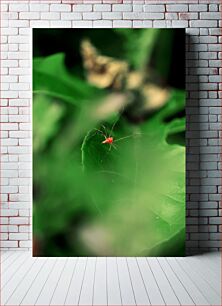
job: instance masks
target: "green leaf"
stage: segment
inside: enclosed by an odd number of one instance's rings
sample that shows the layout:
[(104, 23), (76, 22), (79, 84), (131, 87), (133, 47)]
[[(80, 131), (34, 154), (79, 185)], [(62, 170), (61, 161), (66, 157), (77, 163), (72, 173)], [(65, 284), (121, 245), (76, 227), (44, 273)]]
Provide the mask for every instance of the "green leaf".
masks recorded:
[(92, 86), (87, 83), (86, 81), (82, 80), (77, 76), (71, 75), (67, 70), (64, 63), (64, 53), (59, 53), (43, 58), (38, 58), (34, 59), (33, 64), (33, 89), (34, 93), (43, 93), (60, 99), (66, 102), (79, 106), (84, 103), (96, 97), (98, 98), (103, 95), (103, 91)]
[(60, 120), (64, 114), (65, 108), (64, 110), (64, 105), (58, 103), (53, 99), (49, 97), (43, 95), (35, 96), (33, 104), (33, 148), (34, 152), (37, 151), (42, 151), (45, 147), (49, 141), (51, 139), (55, 136), (59, 129), (60, 125)]
[[(181, 246), (181, 241), (176, 241), (182, 237), (178, 233), (184, 230), (185, 224), (185, 148), (179, 144), (168, 144), (167, 139), (168, 134), (185, 131), (185, 119), (181, 118), (169, 120), (170, 116), (174, 116), (184, 108), (184, 94), (174, 91), (168, 104), (153, 117), (139, 126), (132, 127), (120, 117), (112, 133), (117, 150), (106, 144), (101, 144), (104, 137), (101, 133), (97, 133), (93, 130), (87, 134), (82, 145), (82, 162), (87, 176), (95, 177), (91, 193), (103, 216), (96, 224), (92, 223), (88, 230), (93, 231), (100, 227), (111, 238), (110, 249), (114, 250), (114, 255), (147, 255), (152, 254), (157, 250), (168, 254), (167, 248), (173, 242)], [(105, 125), (109, 134), (111, 128), (109, 124)]]
[(154, 47), (159, 35), (160, 29), (134, 29), (132, 32), (132, 29), (115, 29), (116, 32), (122, 35), (125, 39), (125, 47), (126, 57), (131, 65), (136, 69), (144, 69), (147, 64), (149, 63), (153, 50)]

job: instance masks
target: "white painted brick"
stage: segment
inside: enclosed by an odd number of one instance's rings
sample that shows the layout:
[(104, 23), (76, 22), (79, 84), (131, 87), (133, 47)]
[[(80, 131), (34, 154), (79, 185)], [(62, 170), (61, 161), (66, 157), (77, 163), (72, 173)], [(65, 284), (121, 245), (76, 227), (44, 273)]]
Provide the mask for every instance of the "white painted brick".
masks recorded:
[(112, 26), (112, 21), (110, 20), (97, 20), (93, 21), (93, 27), (98, 28), (111, 28)]
[[(8, 73), (9, 69), (7, 68), (1, 67), (0, 71), (1, 75), (8, 75)], [(6, 98), (4, 97), (0, 96), (2, 97), (0, 98)]]
[(2, 173), (2, 177), (11, 178), (18, 177), (18, 171), (14, 170), (3, 170), (1, 171)]
[(9, 20), (9, 27), (29, 27), (29, 21), (27, 20)]
[(19, 157), (19, 161), (23, 161), (23, 162), (27, 161), (31, 161), (31, 156), (28, 154), (20, 154)]
[(219, 7), (218, 4), (209, 4), (209, 11), (215, 11), (213, 12), (219, 11)]
[(71, 21), (65, 20), (67, 21), (61, 21), (53, 20), (51, 21), (50, 22), (50, 26), (53, 28), (70, 28), (72, 24), (71, 25)]
[(38, 12), (21, 12), (23, 13), (19, 13), (19, 19), (40, 19), (40, 13)]
[(2, 5), (1, 3), (1, 11), (4, 12), (8, 11), (8, 4), (3, 3)]
[(123, 12), (123, 19), (140, 19), (138, 20), (145, 19), (164, 19), (164, 14), (162, 13), (145, 13), (141, 12), (143, 13), (129, 12)]
[(207, 11), (207, 4), (197, 4), (199, 5), (195, 4), (189, 4), (189, 11), (193, 11), (198, 12), (196, 11), (200, 12), (203, 11)]
[[(7, 178), (2, 178), (0, 184), (1, 186), (5, 186), (9, 185), (9, 179)], [(3, 162), (2, 160), (1, 162)]]
[(18, 51), (19, 49), (18, 48), (18, 44), (9, 44), (8, 47), (8, 51)]
[(60, 18), (60, 13), (56, 12), (52, 12), (48, 13), (44, 12), (45, 13), (41, 13), (41, 19), (50, 20), (59, 20)]
[(128, 12), (132, 11), (132, 6), (129, 4), (113, 4), (112, 7), (112, 11), (124, 12)]
[(86, 12), (88, 13), (83, 13), (83, 19), (90, 20), (97, 20), (102, 18), (102, 14), (99, 12)]
[(11, 100), (10, 98), (9, 103), (9, 105), (12, 106), (29, 106), (29, 104), (30, 104), (28, 99), (13, 99)]
[(19, 35), (31, 35), (31, 33), (32, 29), (30, 28), (26, 28), (20, 27), (19, 30)]
[(172, 20), (172, 27), (175, 28), (173, 27), (178, 28), (184, 28), (188, 27), (188, 21), (186, 20)]
[(37, 12), (48, 12), (49, 10), (49, 4), (37, 3), (30, 3), (29, 6), (31, 13), (32, 11)]
[(32, 242), (30, 241), (19, 241), (19, 247), (22, 248), (31, 248), (32, 246)]
[(160, 4), (162, 5), (146, 5), (142, 6), (144, 7), (144, 12), (159, 12), (157, 13), (161, 12), (165, 12), (165, 10), (164, 5)]
[(187, 12), (188, 10), (188, 5), (182, 4), (168, 4), (170, 5), (166, 5), (166, 10), (169, 12)]
[(107, 12), (111, 11), (111, 4), (94, 4), (93, 7), (93, 11), (98, 12), (96, 11), (103, 12)]
[(81, 20), (82, 18), (82, 14), (77, 12), (73, 12), (69, 13), (61, 13), (61, 19), (64, 20)]
[(172, 24), (171, 20), (154, 20), (153, 25), (155, 28), (159, 28), (170, 27), (172, 26)]
[(24, 226), (19, 226), (19, 232), (23, 233), (27, 233), (31, 232), (31, 230), (30, 226), (26, 226), (28, 225)]
[(1, 97), (4, 98), (18, 98), (18, 92), (14, 91), (3, 91), (2, 89), (1, 93)]
[(17, 248), (18, 246), (18, 241), (0, 241), (0, 247), (3, 248), (7, 248), (5, 247), (9, 248), (13, 247)]
[(82, 12), (91, 12), (93, 10), (93, 6), (90, 4), (77, 4), (73, 6), (73, 11)]
[(29, 68), (13, 68), (9, 69), (9, 74), (12, 75), (29, 75), (31, 71), (31, 69)]
[[(0, 224), (5, 225), (9, 223), (9, 218), (4, 217), (0, 217)], [(1, 197), (2, 199), (2, 196)]]
[(184, 12), (186, 13), (179, 13), (179, 19), (183, 20), (198, 19), (198, 13), (190, 13)]
[(14, 45), (18, 43), (27, 43), (27, 37), (23, 36), (19, 35), (21, 36), (10, 36), (9, 39), (9, 44), (13, 44)]
[(29, 217), (30, 215), (30, 210), (28, 209), (20, 209), (19, 212), (19, 216), (22, 217)]
[(8, 153), (13, 154), (18, 154), (22, 153), (20, 154), (25, 154), (26, 152), (26, 154), (30, 152), (30, 148), (26, 146), (11, 146), (9, 147), (8, 148)]
[(1, 125), (1, 130), (18, 130), (18, 123), (5, 123)]
[(113, 23), (113, 27), (120, 28), (128, 28), (132, 27), (132, 21), (128, 20), (114, 20)]
[(10, 115), (9, 117), (9, 121), (12, 122), (19, 122), (17, 123), (22, 122), (29, 122), (30, 120), (29, 121), (29, 116), (25, 115)]
[(61, 12), (67, 12), (71, 11), (71, 5), (65, 4), (51, 4), (50, 7), (50, 11)]
[(10, 27), (12, 28), (3, 28), (1, 29), (2, 33), (0, 34), (5, 35), (18, 35), (19, 30), (17, 29), (19, 28), (14, 28)]
[(191, 20), (190, 22), (190, 26), (193, 27), (207, 27), (211, 28), (212, 27), (216, 27), (217, 25), (217, 21), (215, 20)]
[(92, 28), (93, 25), (92, 20), (82, 20), (80, 21), (72, 21), (72, 27), (77, 28)]
[(117, 19), (122, 19), (122, 13), (120, 12), (104, 12), (106, 13), (102, 13), (102, 19), (107, 19), (111, 20), (115, 19), (119, 20)]
[(11, 12), (15, 11), (17, 12), (28, 11), (29, 9), (29, 5), (24, 3), (23, 5), (23, 3), (19, 4), (18, 3), (16, 4), (9, 4), (9, 11)]
[(200, 15), (200, 19), (204, 19), (208, 20), (210, 19), (217, 20), (215, 19), (220, 20), (221, 16), (221, 13), (217, 12), (219, 13), (213, 12), (201, 12)]
[(50, 21), (46, 20), (31, 20), (30, 23), (30, 27), (35, 28), (46, 28), (50, 27)]
[(13, 224), (22, 225), (29, 224), (29, 218), (25, 217), (10, 217), (9, 219), (9, 223), (15, 225)]
[(141, 20), (134, 20), (133, 23), (133, 28), (142, 28), (143, 26), (143, 21)]
[(9, 239), (12, 240), (28, 240), (28, 233), (10, 233), (9, 235)]
[(178, 18), (178, 13), (165, 13), (165, 19), (173, 20), (177, 20)]
[(143, 5), (139, 4), (134, 4), (133, 7), (133, 11), (136, 12), (142, 12), (143, 10)]
[(21, 186), (25, 185), (29, 185), (30, 181), (29, 179), (25, 178), (11, 178), (10, 180), (10, 184), (13, 185), (23, 185)]
[(9, 236), (8, 233), (1, 233), (1, 235), (0, 236), (2, 241), (7, 240), (8, 240)]
[(5, 138), (1, 140), (3, 141), (0, 143), (4, 146), (10, 146), (15, 145), (13, 146), (18, 145), (18, 140), (17, 139)]
[[(8, 209), (1, 209), (1, 216), (3, 217), (7, 217), (18, 216), (18, 210)], [(10, 187), (8, 186), (4, 186), (1, 188), (12, 188), (12, 192), (13, 191), (17, 188), (19, 187), (14, 186)], [(11, 191), (10, 191), (6, 193), (11, 193)]]

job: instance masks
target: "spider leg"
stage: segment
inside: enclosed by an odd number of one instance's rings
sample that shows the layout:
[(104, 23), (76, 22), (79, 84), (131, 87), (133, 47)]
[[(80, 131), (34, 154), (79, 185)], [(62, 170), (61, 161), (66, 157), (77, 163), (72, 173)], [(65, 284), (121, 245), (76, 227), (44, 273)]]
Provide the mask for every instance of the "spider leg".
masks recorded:
[(130, 135), (128, 136), (122, 137), (114, 141), (117, 142), (121, 140), (133, 137), (137, 135), (141, 135), (139, 133), (137, 134)]
[(103, 133), (104, 132), (98, 129), (95, 128), (93, 129), (100, 133), (105, 137), (105, 140), (107, 138), (105, 134)]
[(112, 145), (115, 150), (117, 150), (117, 146), (113, 143)]

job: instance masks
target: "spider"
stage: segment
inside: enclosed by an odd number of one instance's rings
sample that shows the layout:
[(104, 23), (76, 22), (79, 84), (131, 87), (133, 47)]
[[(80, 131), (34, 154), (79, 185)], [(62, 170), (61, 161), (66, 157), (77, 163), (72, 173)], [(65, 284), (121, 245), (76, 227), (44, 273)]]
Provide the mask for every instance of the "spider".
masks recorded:
[(116, 139), (114, 139), (113, 135), (112, 137), (112, 133), (114, 126), (115, 125), (113, 125), (109, 134), (108, 136), (106, 132), (106, 128), (103, 124), (102, 127), (104, 130), (104, 132), (101, 130), (95, 128), (96, 131), (102, 134), (102, 135), (105, 139), (100, 143), (103, 144), (108, 144), (110, 145), (109, 150), (110, 151), (112, 147), (117, 150), (117, 148), (115, 144), (115, 143), (124, 139), (125, 139), (135, 136), (135, 134), (123, 137)]

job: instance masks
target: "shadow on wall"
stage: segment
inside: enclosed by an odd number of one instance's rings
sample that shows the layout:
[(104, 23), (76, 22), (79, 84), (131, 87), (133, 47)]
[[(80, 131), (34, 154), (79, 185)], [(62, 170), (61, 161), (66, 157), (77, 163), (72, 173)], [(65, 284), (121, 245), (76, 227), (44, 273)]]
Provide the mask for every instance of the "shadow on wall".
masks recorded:
[(205, 145), (206, 139), (201, 139), (201, 130), (203, 130), (206, 123), (201, 122), (200, 95), (200, 82), (197, 70), (198, 66), (198, 57), (195, 48), (198, 44), (194, 44), (194, 38), (191, 36), (186, 34), (186, 90), (187, 94), (186, 107), (186, 255), (195, 255), (208, 252), (209, 248), (200, 245), (200, 241), (205, 235), (207, 240), (209, 230), (209, 226), (205, 218), (202, 218), (201, 212), (208, 200), (208, 194), (206, 193), (206, 186), (201, 186), (201, 180), (205, 175), (206, 169), (204, 172), (201, 168), (201, 146)]

